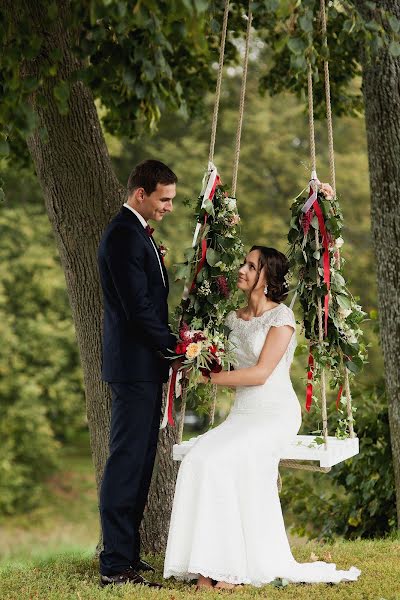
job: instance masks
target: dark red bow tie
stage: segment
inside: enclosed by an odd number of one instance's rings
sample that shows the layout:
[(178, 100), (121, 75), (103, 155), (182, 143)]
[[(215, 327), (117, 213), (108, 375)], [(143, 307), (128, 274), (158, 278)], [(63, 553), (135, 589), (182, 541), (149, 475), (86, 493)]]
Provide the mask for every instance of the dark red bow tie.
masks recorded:
[(148, 224), (145, 228), (145, 230), (148, 236), (151, 237), (154, 231), (154, 228), (151, 228)]

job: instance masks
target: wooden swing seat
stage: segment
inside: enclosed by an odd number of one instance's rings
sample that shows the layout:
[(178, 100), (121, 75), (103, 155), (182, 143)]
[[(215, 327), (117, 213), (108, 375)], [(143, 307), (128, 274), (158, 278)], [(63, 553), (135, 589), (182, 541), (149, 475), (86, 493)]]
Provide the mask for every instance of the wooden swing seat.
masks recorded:
[[(296, 465), (285, 464), (286, 461), (312, 461), (318, 463), (317, 467), (328, 470), (333, 466), (359, 453), (359, 439), (356, 437), (340, 440), (333, 436), (328, 436), (327, 441), (327, 446), (315, 442), (316, 435), (298, 435), (295, 440), (288, 445), (283, 454), (281, 466), (296, 467)], [(187, 440), (173, 446), (173, 460), (177, 461), (181, 461), (201, 435)], [(300, 465), (296, 468), (302, 468)]]

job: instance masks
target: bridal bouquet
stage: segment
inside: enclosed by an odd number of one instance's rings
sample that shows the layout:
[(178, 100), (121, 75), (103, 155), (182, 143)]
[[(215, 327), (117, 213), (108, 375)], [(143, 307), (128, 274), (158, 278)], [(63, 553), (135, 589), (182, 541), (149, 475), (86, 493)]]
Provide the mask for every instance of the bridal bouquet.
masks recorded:
[(227, 368), (234, 362), (230, 345), (226, 337), (216, 331), (212, 332), (192, 329), (184, 322), (179, 332), (175, 352), (171, 359), (179, 358), (183, 360), (182, 364), (183, 368), (187, 370), (188, 382), (188, 391), (197, 385), (199, 374), (206, 375), (211, 372), (215, 373)]

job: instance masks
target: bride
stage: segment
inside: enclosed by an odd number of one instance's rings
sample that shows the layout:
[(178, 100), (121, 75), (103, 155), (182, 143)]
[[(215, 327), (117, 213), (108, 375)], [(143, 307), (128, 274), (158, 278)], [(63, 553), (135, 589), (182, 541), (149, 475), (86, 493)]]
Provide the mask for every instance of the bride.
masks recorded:
[(197, 585), (230, 589), (239, 584), (264, 585), (279, 577), (293, 582), (334, 582), (356, 580), (361, 572), (353, 566), (347, 571), (337, 570), (335, 564), (321, 562), (299, 563), (292, 556), (286, 534), (277, 487), (278, 467), (282, 448), (296, 436), (301, 424), (301, 409), (291, 383), (289, 371), (296, 344), (294, 314), (283, 302), (287, 294), (285, 279), (289, 263), (283, 254), (272, 248), (253, 246), (239, 271), (237, 285), (247, 296), (247, 306), (229, 314), (225, 322), (231, 331), (229, 338), (234, 346), (238, 365), (235, 370), (212, 373), (209, 378), (212, 384), (236, 388), (235, 402), (226, 420), (200, 437), (182, 461), (177, 480), (164, 567), (164, 578), (197, 579)]

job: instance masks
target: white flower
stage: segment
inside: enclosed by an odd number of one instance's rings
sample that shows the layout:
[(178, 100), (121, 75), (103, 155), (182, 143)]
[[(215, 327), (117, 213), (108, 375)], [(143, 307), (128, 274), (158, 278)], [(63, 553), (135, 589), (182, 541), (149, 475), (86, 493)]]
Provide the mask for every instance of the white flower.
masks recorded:
[(349, 343), (357, 343), (357, 338), (355, 334), (354, 330), (350, 329), (350, 330), (346, 332), (346, 338)]
[(236, 210), (237, 206), (236, 199), (227, 197), (225, 201), (225, 202), (227, 206), (228, 210), (232, 211)]
[(199, 288), (198, 290), (198, 294), (201, 295), (208, 296), (211, 292), (211, 287), (209, 281), (205, 280), (203, 283)]
[(336, 249), (339, 249), (343, 246), (344, 242), (343, 238), (341, 237), (340, 237), (335, 240), (335, 245)]
[(193, 342), (188, 345), (186, 352), (186, 357), (190, 359), (197, 357), (200, 353), (202, 349), (202, 344), (201, 342), (193, 343)]
[(351, 314), (352, 310), (349, 308), (339, 307), (338, 312), (339, 316), (345, 319), (346, 318)]

